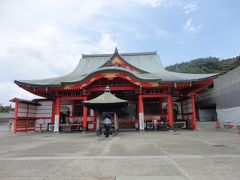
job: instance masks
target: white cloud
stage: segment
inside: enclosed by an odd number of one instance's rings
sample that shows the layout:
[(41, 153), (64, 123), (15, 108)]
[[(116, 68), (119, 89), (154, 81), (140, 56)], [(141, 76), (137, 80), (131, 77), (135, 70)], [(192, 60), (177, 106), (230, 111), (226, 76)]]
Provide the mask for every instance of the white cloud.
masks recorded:
[[(115, 47), (130, 36), (134, 39), (140, 39), (144, 40), (151, 36), (162, 39), (172, 35), (157, 26), (152, 27), (139, 25), (136, 20), (143, 20), (147, 14), (142, 12), (142, 6), (159, 7), (182, 6), (181, 2), (177, 0), (128, 0), (130, 1), (115, 0), (110, 3), (108, 0), (80, 0), (51, 0), (45, 1), (31, 0), (12, 0), (10, 1), (0, 1), (0, 85), (0, 102), (8, 104), (8, 100), (14, 97), (27, 98), (32, 98), (27, 91), (20, 89), (12, 82), (16, 79), (18, 80), (27, 79), (39, 79), (52, 77), (66, 74), (72, 71), (77, 65), (82, 53), (109, 53), (113, 52)], [(186, 31), (195, 31), (198, 27), (193, 26), (191, 27), (186, 27)], [(153, 22), (149, 20), (148, 25)]]
[[(65, 72), (70, 69), (72, 69), (76, 62), (69, 63), (69, 60), (73, 61), (74, 57), (77, 53), (79, 47), (67, 37), (67, 35), (61, 32), (56, 26), (50, 25), (43, 25), (37, 30), (26, 34), (22, 33), (22, 35), (18, 37), (18, 32), (14, 34), (5, 35), (3, 36), (7, 36), (7, 41), (1, 41), (0, 45), (2, 50), (3, 48), (5, 53), (0, 53), (0, 66), (6, 68), (11, 67), (15, 69), (10, 76), (10, 73), (8, 77), (28, 78), (26, 76), (29, 78), (29, 74), (31, 73), (32, 78), (40, 78), (48, 76), (53, 76), (57, 75), (61, 71)], [(15, 68), (12, 66), (13, 64), (22, 68)]]
[(185, 13), (188, 14), (195, 11), (199, 9), (197, 2), (192, 2), (188, 4), (183, 7)]
[(143, 5), (149, 5), (153, 7), (157, 7), (161, 5), (163, 4), (161, 3), (165, 0), (136, 0), (134, 1)]
[(114, 42), (109, 34), (102, 34), (101, 39), (99, 43), (100, 48), (100, 52), (105, 53), (109, 53), (109, 52), (111, 53), (116, 46), (117, 48), (117, 46), (116, 42)]
[(171, 35), (171, 33), (165, 30), (164, 30), (157, 26), (153, 26), (153, 29), (156, 37), (160, 39), (165, 39), (170, 37)]
[(185, 24), (184, 22), (183, 28), (185, 31), (194, 33), (199, 31), (203, 26), (204, 25), (198, 25), (194, 26), (192, 23), (192, 18), (189, 18), (186, 22)]
[(163, 7), (168, 8), (174, 6), (180, 6), (181, 8), (182, 4), (181, 0), (133, 0), (133, 2), (136, 2), (144, 6), (150, 6), (154, 8), (162, 6)]
[(16, 97), (19, 98), (23, 98), (27, 100), (31, 100), (37, 98), (42, 98), (38, 96), (36, 96), (24, 90), (11, 82), (1, 82), (0, 85), (0, 98), (1, 96), (0, 104), (6, 105), (13, 104), (10, 102), (8, 102), (12, 99)]
[(164, 7), (168, 8), (174, 6), (182, 7), (183, 5), (182, 1), (180, 0), (167, 0), (169, 1), (165, 1), (164, 6)]
[(19, 80), (24, 79), (36, 79), (47, 78), (67, 74), (75, 68), (81, 56), (81, 53), (111, 53), (117, 45), (109, 34), (102, 34), (97, 41), (88, 43), (81, 40), (81, 38), (76, 40), (68, 34), (51, 25), (44, 25), (36, 31), (24, 36), (18, 38), (13, 35), (12, 37), (8, 37), (9, 43), (5, 42), (5, 48), (1, 48), (2, 52), (0, 52), (0, 66), (2, 70), (0, 72), (0, 92), (4, 94), (0, 94), (0, 102), (7, 104), (9, 99), (16, 97), (25, 98), (34, 97), (36, 96), (30, 95), (24, 90), (18, 88), (12, 83), (15, 79)]
[(96, 3), (92, 0), (88, 1), (64, 0), (60, 2), (55, 0), (45, 1), (30, 1), (25, 0), (21, 1), (10, 1), (0, 2), (0, 54), (0, 103), (9, 104), (9, 99), (16, 97), (29, 99), (37, 97), (18, 87), (14, 84), (14, 80), (31, 79), (39, 79), (52, 77), (66, 74), (72, 71), (77, 65), (82, 53), (98, 53), (113, 52), (117, 44), (114, 39), (115, 35), (97, 29), (90, 32), (85, 32), (88, 28), (88, 24), (98, 20), (94, 18), (102, 15), (103, 8), (108, 8), (109, 2), (105, 0), (101, 0)]
[(143, 40), (148, 36), (144, 33), (142, 32), (139, 32), (135, 31), (135, 36), (138, 38), (136, 39)]

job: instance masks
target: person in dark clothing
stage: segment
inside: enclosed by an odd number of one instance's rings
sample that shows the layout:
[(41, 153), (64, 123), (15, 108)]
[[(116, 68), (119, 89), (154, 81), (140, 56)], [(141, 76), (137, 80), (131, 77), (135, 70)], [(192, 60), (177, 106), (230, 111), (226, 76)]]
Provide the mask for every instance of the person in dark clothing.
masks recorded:
[(105, 137), (109, 137), (110, 131), (110, 126), (112, 123), (110, 118), (108, 117), (110, 116), (106, 116), (103, 123), (104, 124), (105, 132)]

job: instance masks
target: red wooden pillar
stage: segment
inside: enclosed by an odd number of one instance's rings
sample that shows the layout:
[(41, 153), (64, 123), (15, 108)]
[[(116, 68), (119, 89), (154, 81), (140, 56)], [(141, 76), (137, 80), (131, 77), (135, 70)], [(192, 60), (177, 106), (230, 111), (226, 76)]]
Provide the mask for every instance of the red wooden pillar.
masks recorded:
[(55, 104), (53, 99), (52, 102), (52, 112), (51, 123), (54, 123), (55, 109)]
[(56, 99), (56, 110), (55, 115), (60, 115), (60, 101), (61, 101), (59, 97)]
[(192, 130), (196, 130), (196, 116), (195, 103), (195, 95), (194, 95), (191, 97), (192, 101)]
[(60, 120), (60, 110), (61, 100), (59, 96), (56, 100), (56, 108), (54, 120), (54, 132), (59, 132)]
[(143, 103), (143, 99), (142, 95), (139, 95), (138, 98), (138, 108), (139, 122), (139, 130), (144, 130), (144, 110)]
[[(85, 131), (87, 128), (87, 108), (84, 104), (83, 107), (83, 127)], [(83, 101), (86, 101), (87, 100), (87, 96), (84, 96), (83, 99)]]
[(15, 106), (14, 119), (14, 129), (13, 130), (15, 135), (16, 133), (17, 128), (18, 114), (18, 100), (15, 101)]
[(170, 95), (168, 95), (168, 121), (170, 129), (172, 129), (173, 121), (173, 116), (172, 101), (172, 96)]

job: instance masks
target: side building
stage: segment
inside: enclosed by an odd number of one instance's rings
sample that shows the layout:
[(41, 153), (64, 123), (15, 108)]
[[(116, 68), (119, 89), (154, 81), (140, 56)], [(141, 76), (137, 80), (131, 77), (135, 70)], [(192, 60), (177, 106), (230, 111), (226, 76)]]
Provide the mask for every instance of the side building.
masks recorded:
[[(213, 81), (218, 75), (216, 74), (190, 74), (170, 72), (163, 67), (156, 52), (119, 53), (116, 48), (114, 54), (92, 54), (88, 55), (84, 54), (77, 67), (70, 74), (54, 78), (35, 80), (14, 80), (17, 85), (29, 92), (44, 98), (45, 99), (35, 100), (30, 102), (16, 98), (12, 100), (15, 104), (14, 132), (36, 129), (36, 125), (41, 125), (43, 129), (48, 129), (53, 126), (56, 131), (63, 128), (67, 125), (73, 128), (87, 130), (98, 130), (98, 123), (106, 113), (111, 114), (116, 121), (118, 129), (129, 128), (140, 130), (151, 129), (153, 124), (166, 127), (167, 129), (171, 129), (179, 123), (189, 129), (196, 130), (195, 97), (202, 91), (212, 85)], [(127, 105), (115, 106), (118, 102), (127, 102)], [(103, 104), (94, 107), (88, 104), (97, 103)], [(107, 85), (110, 88), (106, 94), (105, 90)], [(113, 106), (106, 105), (110, 102)], [(104, 99), (105, 96), (109, 98)]]
[[(200, 115), (202, 110), (204, 113), (208, 120), (215, 120), (220, 122), (222, 126), (232, 125), (236, 127), (240, 125), (240, 80), (240, 67), (238, 67), (221, 76), (215, 79), (214, 80), (213, 86), (209, 89), (207, 89), (198, 96), (197, 101), (197, 106), (200, 110)], [(204, 120), (205, 119), (201, 119), (201, 114), (200, 116), (200, 120)]]

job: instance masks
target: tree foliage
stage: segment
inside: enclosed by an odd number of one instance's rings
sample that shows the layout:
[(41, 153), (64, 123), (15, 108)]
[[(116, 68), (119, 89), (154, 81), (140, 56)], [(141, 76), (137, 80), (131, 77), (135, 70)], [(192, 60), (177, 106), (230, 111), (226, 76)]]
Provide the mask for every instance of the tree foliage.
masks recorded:
[(7, 106), (2, 106), (0, 103), (0, 113), (3, 112), (10, 112), (12, 108), (12, 106), (11, 105)]
[(218, 58), (214, 57), (200, 58), (192, 60), (188, 62), (177, 63), (177, 64), (166, 67), (167, 70), (175, 72), (188, 73), (225, 73), (239, 66), (240, 66), (240, 56), (237, 56), (237, 57), (221, 60)]

